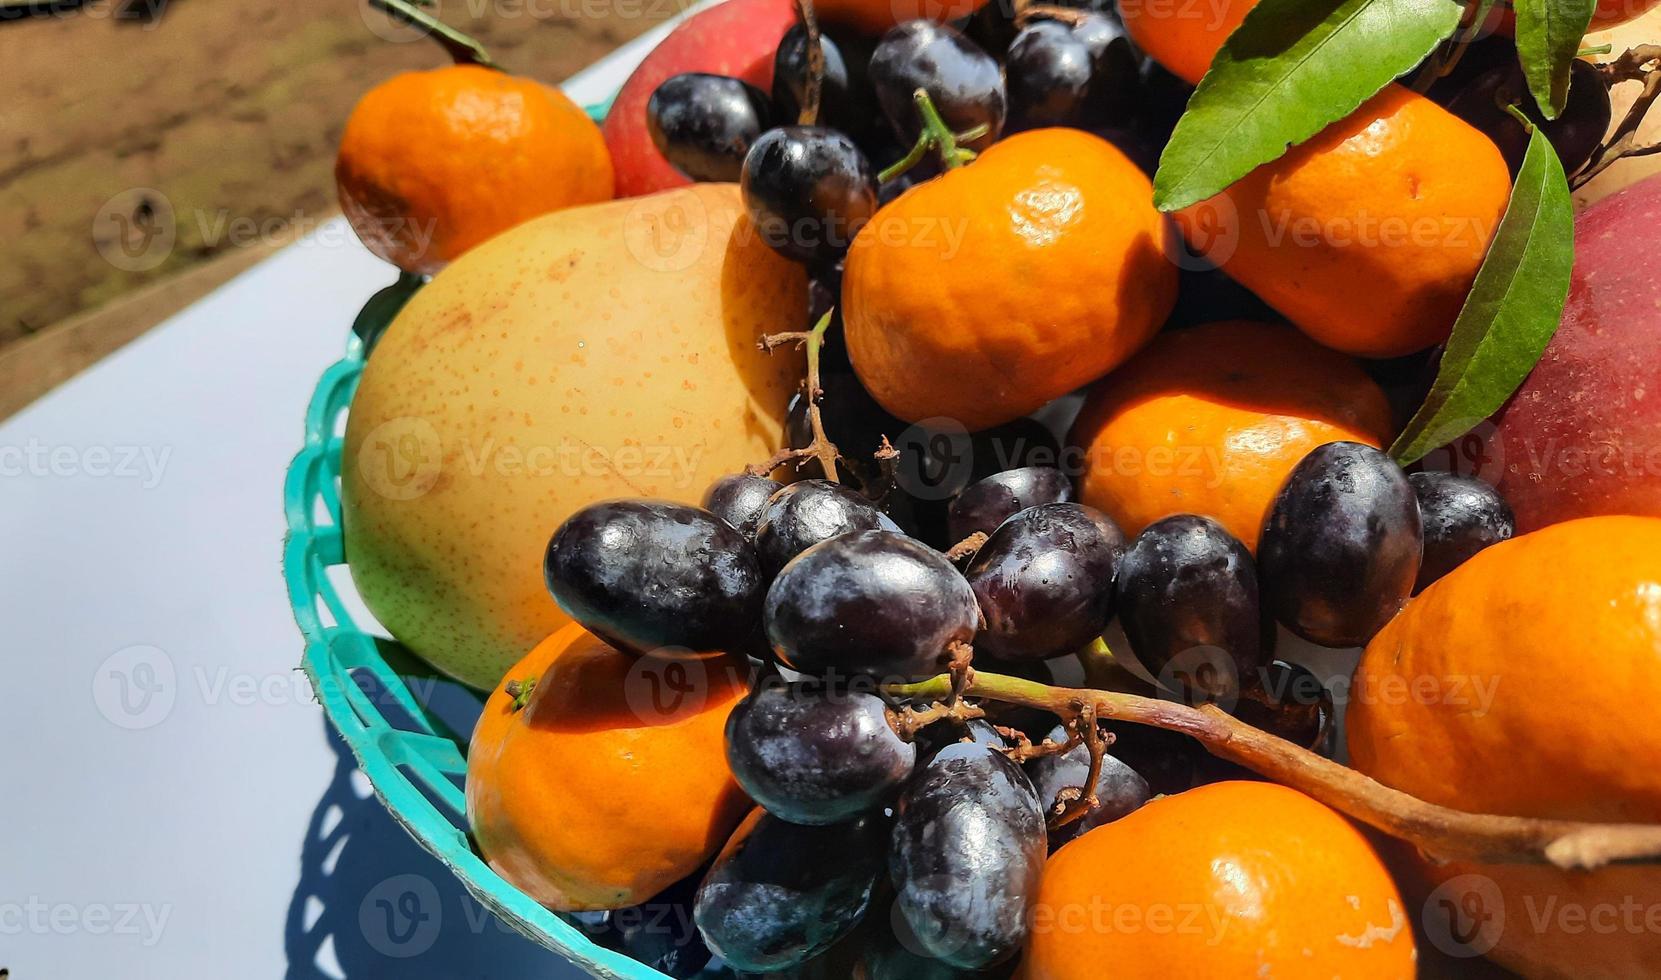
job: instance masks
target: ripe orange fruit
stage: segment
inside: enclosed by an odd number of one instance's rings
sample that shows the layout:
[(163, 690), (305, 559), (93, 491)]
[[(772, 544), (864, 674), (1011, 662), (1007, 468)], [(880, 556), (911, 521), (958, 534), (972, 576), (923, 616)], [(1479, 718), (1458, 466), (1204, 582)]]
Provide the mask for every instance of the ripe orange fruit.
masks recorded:
[(1124, 26), (1138, 47), (1171, 73), (1195, 85), (1209, 69), (1212, 60), (1227, 38), (1240, 24), (1257, 0), (1229, 0), (1201, 3), (1184, 0), (1121, 0), (1118, 6)]
[(1064, 846), (1046, 864), (1032, 917), (1032, 932), (1023, 963), (1023, 980), (1094, 980), (1106, 973), (1124, 978), (1215, 977), (1272, 977), (1282, 980), (1412, 978), (1416, 953), (1409, 915), (1390, 877), (1365, 837), (1339, 814), (1295, 790), (1254, 780), (1215, 783), (1154, 801), (1123, 818), (1090, 831)]
[(1151, 184), (1129, 159), (1104, 140), (1077, 129), (1030, 130), (996, 144), (968, 165), (913, 188), (880, 210), (855, 238), (847, 258), (842, 295), (847, 344), (855, 370), (868, 390), (888, 411), (910, 422), (945, 416), (974, 431), (1019, 417), (1119, 365), (1152, 337), (1174, 305), (1178, 270), (1166, 257), (1168, 226), (1151, 205)]
[(433, 70), (401, 73), (370, 90), (355, 107), (343, 132), (335, 173), (340, 203), (355, 232), (373, 253), (407, 271), (429, 275), (477, 244), (532, 217), (574, 205), (611, 199), (613, 191), (612, 165), (598, 127), (563, 92), (539, 82), (474, 65), (455, 65)]
[(1509, 199), (1510, 175), (1501, 153), (1484, 135), (1424, 97), (1393, 83), (1348, 117), (1235, 183), (1219, 195), (1181, 211), (1177, 219), (1192, 246), (1322, 344), (1353, 354), (1380, 358), (1407, 354), (1446, 340)]
[(509, 672), (507, 680), (535, 679), (524, 707), (515, 710), (505, 689), (493, 693), (471, 741), (466, 784), (467, 816), (482, 856), (507, 880), (549, 908), (567, 911), (616, 908), (644, 901), (694, 871), (718, 851), (751, 805), (727, 769), (723, 741), (726, 716), (746, 691), (744, 666), (723, 656), (697, 662), (628, 657), (573, 623), (546, 639)]
[(969, 15), (984, 4), (985, 0), (823, 0), (814, 4), (816, 16), (825, 24), (851, 28), (866, 35), (879, 36), (903, 21), (923, 19), (939, 22), (948, 22)]
[(1148, 349), (1092, 387), (1067, 443), (1082, 450), (1081, 501), (1105, 511), (1131, 536), (1159, 518), (1187, 512), (1215, 518), (1248, 547), (1254, 549), (1270, 504), (1293, 467), (1319, 444), (1348, 440), (1381, 447), (1391, 434), (1390, 408), (1382, 391), (1355, 363), (1285, 327), (1235, 320), (1164, 333)]
[[(1661, 822), (1661, 733), (1651, 717), (1661, 694), (1661, 518), (1604, 516), (1557, 524), (1485, 549), (1417, 597), (1369, 643), (1356, 674), (1347, 719), (1347, 739), (1354, 766), (1384, 783), (1433, 802), (1476, 812), (1591, 821)], [(1421, 867), (1427, 884), (1448, 883), (1426, 906), (1428, 936), (1443, 899), (1467, 918), (1441, 933), (1477, 934), (1471, 948), (1529, 976), (1628, 977), (1661, 974), (1661, 941), (1655, 931), (1661, 907), (1661, 879), (1652, 867), (1624, 866), (1589, 872), (1563, 872), (1541, 866), (1453, 864)], [(1634, 924), (1621, 909), (1639, 909)]]

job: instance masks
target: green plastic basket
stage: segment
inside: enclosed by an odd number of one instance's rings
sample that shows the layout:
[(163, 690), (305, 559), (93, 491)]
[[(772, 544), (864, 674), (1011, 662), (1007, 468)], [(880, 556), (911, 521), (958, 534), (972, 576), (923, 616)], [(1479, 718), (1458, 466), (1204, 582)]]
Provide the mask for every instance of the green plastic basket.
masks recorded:
[[(498, 875), (473, 850), (465, 831), (463, 784), (467, 736), (454, 734), (418, 699), (405, 679), (420, 667), (400, 663), (400, 648), (359, 628), (328, 570), (345, 564), (339, 490), (345, 416), (363, 370), (365, 343), (354, 333), (345, 357), (324, 371), (307, 408), (304, 446), (288, 469), (284, 490), (287, 524), (283, 568), (293, 612), (305, 640), (303, 666), (331, 723), (350, 747), (381, 802), (418, 843), (452, 870), (471, 895), (515, 930), (598, 977), (610, 980), (669, 980), (664, 974), (615, 951), (596, 944), (572, 921), (541, 906)], [(364, 316), (378, 311), (373, 299)]]

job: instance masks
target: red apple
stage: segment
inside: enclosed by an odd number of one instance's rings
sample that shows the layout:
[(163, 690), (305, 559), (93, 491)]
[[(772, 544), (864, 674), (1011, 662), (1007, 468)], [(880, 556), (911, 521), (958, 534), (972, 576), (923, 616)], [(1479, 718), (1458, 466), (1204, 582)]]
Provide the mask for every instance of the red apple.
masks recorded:
[(1575, 219), (1576, 258), (1563, 322), (1538, 365), (1497, 417), (1490, 450), (1500, 474), (1499, 489), (1515, 509), (1520, 532), (1580, 517), (1605, 514), (1661, 515), (1661, 277), (1656, 274), (1655, 249), (1661, 224), (1661, 176), (1653, 176), (1589, 207)]
[(797, 19), (793, 0), (728, 0), (689, 17), (659, 43), (624, 83), (602, 126), (615, 171), (617, 197), (638, 196), (689, 183), (656, 149), (647, 129), (645, 114), (648, 97), (665, 79), (683, 72), (707, 72), (740, 78), (765, 92), (770, 91), (774, 53), (782, 36)]

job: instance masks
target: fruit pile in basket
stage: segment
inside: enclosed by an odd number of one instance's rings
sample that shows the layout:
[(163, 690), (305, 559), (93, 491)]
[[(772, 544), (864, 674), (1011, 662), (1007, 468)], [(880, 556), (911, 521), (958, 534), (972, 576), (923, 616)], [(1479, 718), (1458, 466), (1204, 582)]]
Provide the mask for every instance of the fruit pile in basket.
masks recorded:
[(366, 245), (404, 271), (359, 323), (371, 352), (350, 411), (341, 475), (346, 556), (362, 599), (397, 639), (444, 672), (490, 693), (468, 750), (467, 815), (476, 849), (504, 879), (550, 909), (593, 916), (602, 937), (669, 976), (693, 976), (716, 954), (740, 975), (845, 978), (1181, 976), (1410, 977), (1429, 958), (1487, 956), (1529, 977), (1661, 975), (1661, 730), (1650, 717), (1661, 687), (1661, 177), (1609, 192), (1646, 155), (1644, 115), (1661, 90), (1661, 47), (1595, 43), (1650, 3), (1222, 0), (1216, 4), (727, 0), (690, 17), (645, 58), (599, 126), (556, 89), (497, 68), (479, 46), (403, 0), (373, 0), (440, 39), (458, 64), (394, 78), (366, 95), (344, 128), (337, 175), (343, 208)]

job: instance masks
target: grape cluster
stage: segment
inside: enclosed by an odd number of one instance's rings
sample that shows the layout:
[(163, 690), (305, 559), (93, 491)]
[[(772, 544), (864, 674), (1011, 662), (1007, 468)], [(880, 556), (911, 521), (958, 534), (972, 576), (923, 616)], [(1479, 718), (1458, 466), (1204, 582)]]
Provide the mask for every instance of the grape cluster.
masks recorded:
[(1104, 129), (1129, 125), (1137, 109), (1142, 60), (1116, 21), (1104, 13), (1078, 10), (1065, 21), (1037, 19), (1016, 30), (1013, 20), (997, 28), (971, 21), (957, 26), (925, 20), (905, 21), (875, 40), (829, 27), (818, 38), (823, 64), (816, 101), (809, 93), (809, 34), (800, 23), (785, 34), (775, 52), (771, 93), (763, 93), (737, 79), (699, 73), (676, 75), (663, 82), (648, 101), (648, 128), (658, 149), (674, 166), (693, 180), (740, 181), (746, 208), (762, 238), (782, 254), (819, 272), (832, 269), (880, 205), (903, 191), (915, 177), (901, 173), (882, 183), (880, 170), (903, 158), (925, 132), (916, 93), (926, 93), (932, 109), (968, 151), (984, 150), (1008, 130), (1057, 125)]
[(726, 756), (733, 778), (758, 806), (705, 873), (676, 897), (696, 924), (699, 943), (741, 972), (775, 972), (818, 962), (855, 933), (867, 970), (883, 976), (967, 976), (1005, 969), (1025, 941), (1031, 902), (1046, 855), (1074, 837), (1136, 810), (1154, 795), (1212, 779), (1250, 775), (1209, 757), (1187, 736), (1124, 725), (1111, 732), (969, 695), (958, 704), (912, 702), (891, 687), (973, 668), (1048, 682), (1061, 658), (1092, 649), (1116, 616), (1128, 641), (1127, 660), (1156, 678), (1166, 697), (1215, 703), (1257, 727), (1321, 752), (1331, 745), (1333, 703), (1309, 670), (1274, 657), (1275, 622), (1318, 644), (1364, 644), (1415, 591), (1513, 531), (1510, 515), (1491, 487), (1443, 472), (1406, 474), (1377, 448), (1342, 441), (1318, 447), (1296, 466), (1269, 510), (1256, 558), (1218, 522), (1200, 515), (1173, 515), (1128, 538), (1106, 514), (1076, 501), (1072, 482), (1057, 468), (1031, 465), (997, 469), (951, 496), (945, 513), (969, 546), (944, 550), (914, 536), (885, 513), (886, 501), (824, 478), (783, 485), (753, 471), (724, 477), (708, 488), (702, 508), (645, 499), (604, 502), (580, 510), (555, 531), (546, 558), (548, 588), (564, 611), (623, 651), (649, 657), (715, 651), (750, 655), (753, 687), (726, 720)]

